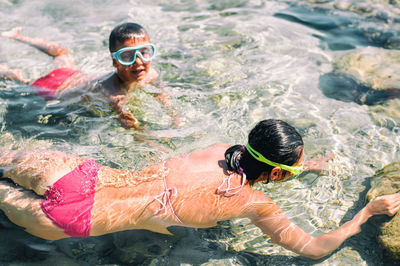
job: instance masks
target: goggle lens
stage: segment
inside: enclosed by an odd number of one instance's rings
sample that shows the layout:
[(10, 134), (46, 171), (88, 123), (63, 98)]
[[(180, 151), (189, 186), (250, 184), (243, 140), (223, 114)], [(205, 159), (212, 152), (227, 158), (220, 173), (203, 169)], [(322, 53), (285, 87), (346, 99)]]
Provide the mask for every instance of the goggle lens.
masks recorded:
[(155, 53), (155, 46), (152, 44), (145, 44), (147, 45), (143, 45), (135, 47), (125, 47), (113, 53), (112, 52), (112, 57), (116, 59), (120, 64), (125, 65), (130, 65), (134, 64), (136, 60), (136, 56), (140, 57), (142, 61), (147, 62), (151, 61), (154, 57)]

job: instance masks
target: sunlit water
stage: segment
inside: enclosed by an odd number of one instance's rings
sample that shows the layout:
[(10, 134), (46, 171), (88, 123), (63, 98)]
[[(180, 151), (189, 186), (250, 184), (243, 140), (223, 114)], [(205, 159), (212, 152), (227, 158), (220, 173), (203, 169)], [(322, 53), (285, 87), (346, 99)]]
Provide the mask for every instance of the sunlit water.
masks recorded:
[[(1, 148), (54, 148), (93, 158), (103, 164), (119, 168), (139, 168), (172, 155), (205, 147), (216, 142), (244, 144), (249, 130), (257, 121), (267, 118), (281, 118), (297, 127), (305, 140), (307, 158), (333, 153), (337, 156), (330, 166), (334, 173), (317, 177), (314, 173), (283, 184), (255, 186), (277, 202), (294, 221), (307, 232), (317, 235), (336, 228), (363, 205), (362, 193), (368, 185), (367, 179), (379, 168), (390, 162), (400, 160), (399, 118), (384, 112), (377, 120), (373, 108), (350, 101), (341, 101), (326, 97), (320, 89), (320, 77), (332, 71), (334, 58), (356, 48), (370, 46), (396, 49), (400, 47), (399, 8), (382, 1), (299, 1), (226, 0), (220, 1), (124, 1), (120, 0), (98, 1), (22, 1), (0, 0), (0, 31), (23, 25), (23, 34), (47, 39), (65, 45), (74, 56), (78, 65), (84, 72), (95, 76), (104, 75), (113, 71), (108, 51), (108, 36), (113, 27), (121, 22), (132, 21), (144, 25), (159, 50), (153, 65), (160, 75), (160, 80), (172, 94), (172, 102), (183, 123), (181, 128), (172, 127), (170, 118), (151, 99), (145, 98), (144, 109), (151, 108), (151, 112), (143, 112), (149, 122), (144, 132), (123, 129), (108, 108), (100, 105), (86, 106), (44, 100), (34, 95), (32, 88), (11, 82), (0, 81)], [(246, 265), (254, 264), (301, 265), (313, 263), (267, 241), (258, 229), (245, 220), (221, 223), (217, 228), (196, 231), (188, 229), (178, 240), (146, 232), (139, 236), (132, 232), (82, 240), (78, 239), (49, 242), (30, 237), (18, 229), (10, 229), (8, 224), (0, 232), (1, 256), (5, 263), (48, 265), (96, 264), (152, 263), (156, 265), (175, 264)], [(26, 45), (2, 37), (0, 44), (0, 63), (20, 69), (32, 80), (54, 69), (50, 57)], [(320, 265), (381, 265), (382, 258), (373, 236), (368, 231), (346, 242), (339, 251), (316, 263)], [(137, 137), (157, 144), (139, 141)], [(131, 234), (129, 240), (118, 240)]]

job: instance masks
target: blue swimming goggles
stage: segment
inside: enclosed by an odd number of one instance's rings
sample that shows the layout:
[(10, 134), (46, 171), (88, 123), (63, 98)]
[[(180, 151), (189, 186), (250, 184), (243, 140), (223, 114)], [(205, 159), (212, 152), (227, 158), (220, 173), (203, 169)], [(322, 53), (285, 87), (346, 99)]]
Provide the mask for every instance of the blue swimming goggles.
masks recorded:
[(115, 52), (111, 53), (112, 58), (117, 60), (120, 64), (127, 66), (134, 64), (136, 60), (136, 56), (139, 55), (140, 59), (145, 63), (149, 62), (154, 58), (155, 54), (155, 50), (156, 50), (154, 45), (150, 43), (151, 44), (144, 44), (139, 46), (133, 47), (125, 47)]
[(245, 147), (246, 147), (246, 149), (255, 159), (259, 161), (267, 164), (274, 167), (279, 167), (283, 170), (284, 170), (288, 171), (294, 175), (297, 175), (304, 171), (303, 166), (304, 165), (294, 166), (289, 166), (271, 161), (267, 159), (262, 155), (258, 152), (253, 149), (248, 143)]

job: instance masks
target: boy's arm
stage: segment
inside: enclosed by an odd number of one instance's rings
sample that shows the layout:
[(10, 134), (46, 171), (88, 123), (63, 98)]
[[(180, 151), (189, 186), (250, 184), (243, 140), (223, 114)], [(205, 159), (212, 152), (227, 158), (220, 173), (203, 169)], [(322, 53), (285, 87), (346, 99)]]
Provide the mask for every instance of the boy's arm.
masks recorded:
[(61, 88), (56, 90), (55, 97), (58, 99), (63, 101), (67, 101), (76, 99), (77, 101), (82, 100), (83, 103), (87, 102), (87, 100), (84, 100), (89, 98), (87, 91), (88, 91), (88, 85), (83, 85), (79, 86), (70, 88)]
[(114, 95), (110, 96), (110, 103), (113, 109), (118, 115), (118, 119), (125, 128), (132, 128), (132, 127), (138, 130), (142, 130), (144, 128), (140, 126), (140, 123), (138, 119), (129, 111), (125, 105), (126, 101), (126, 96), (124, 95)]
[(162, 89), (162, 92), (160, 93), (156, 93), (154, 94), (155, 98), (163, 104), (163, 108), (166, 113), (173, 119), (173, 125), (177, 127), (180, 126), (180, 120), (175, 109), (176, 108), (173, 108), (171, 103), (169, 99), (169, 94), (166, 88), (160, 84), (156, 85)]

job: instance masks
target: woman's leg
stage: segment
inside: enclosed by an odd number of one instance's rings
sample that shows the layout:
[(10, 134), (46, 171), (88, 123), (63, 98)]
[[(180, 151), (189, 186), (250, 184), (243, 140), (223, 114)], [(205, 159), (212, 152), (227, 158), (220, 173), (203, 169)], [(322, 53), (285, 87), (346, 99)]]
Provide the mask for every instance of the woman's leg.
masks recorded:
[(12, 150), (10, 151), (0, 151), (0, 167), (3, 171), (2, 176), (4, 178), (10, 178), (15, 183), (27, 189), (32, 190), (39, 195), (43, 195), (47, 190), (51, 186), (60, 178), (62, 177), (84, 162), (87, 159), (67, 154), (59, 151), (42, 150), (24, 151)]
[(42, 210), (40, 204), (44, 200), (31, 191), (25, 190), (10, 182), (4, 181), (0, 181), (0, 208), (13, 223), (25, 228), (28, 233), (45, 239), (52, 240), (68, 237), (61, 228), (55, 225), (46, 215)]
[(7, 32), (3, 32), (1, 35), (4, 37), (6, 37), (14, 39), (32, 46), (47, 54), (55, 58), (55, 63), (58, 67), (75, 68), (74, 58), (69, 54), (67, 49), (53, 42), (52, 42), (37, 38), (32, 38), (20, 35), (21, 29), (20, 27), (11, 30)]

